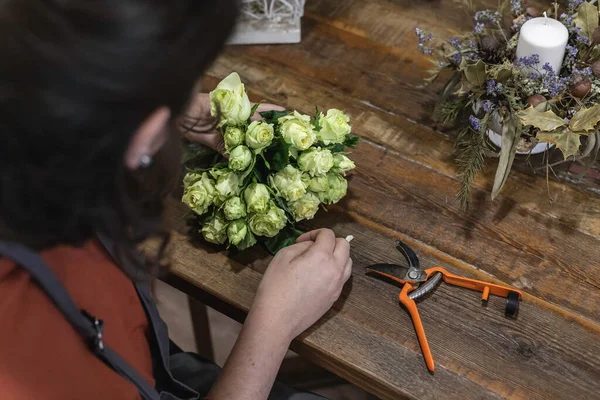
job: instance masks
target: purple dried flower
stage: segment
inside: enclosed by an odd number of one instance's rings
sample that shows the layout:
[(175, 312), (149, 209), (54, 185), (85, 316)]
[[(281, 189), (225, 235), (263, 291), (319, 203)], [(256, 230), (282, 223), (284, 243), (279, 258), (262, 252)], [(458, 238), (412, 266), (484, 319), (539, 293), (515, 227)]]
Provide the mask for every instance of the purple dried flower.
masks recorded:
[(574, 19), (574, 18), (571, 14), (563, 13), (559, 16), (559, 19), (563, 24), (569, 28), (570, 27), (572, 27)]
[(541, 82), (543, 87), (549, 92), (552, 97), (557, 96), (560, 92), (564, 91), (569, 83), (570, 79), (565, 77), (561, 77), (557, 75), (548, 62), (541, 68), (546, 72), (541, 76), (542, 81)]
[(577, 57), (579, 50), (575, 47), (571, 45), (567, 45), (566, 48), (567, 52), (567, 56), (572, 59), (574, 59)]
[(463, 55), (464, 57), (465, 58), (471, 61), (476, 61), (480, 59), (480, 56), (477, 54), (473, 52), (471, 52)]
[(482, 106), (483, 110), (487, 113), (491, 112), (494, 108), (494, 107), (493, 103), (489, 100), (485, 100), (484, 102), (483, 100)]
[(490, 23), (495, 24), (499, 22), (501, 17), (500, 13), (497, 11), (493, 11), (486, 10), (482, 11), (478, 11), (474, 14), (474, 18), (477, 23)]
[(575, 41), (582, 44), (589, 45), (590, 43), (590, 39), (586, 37), (579, 34), (576, 34)]
[(526, 22), (533, 18), (529, 15), (527, 15), (523, 18), (520, 18), (516, 21), (518, 22), (513, 23), (512, 27), (511, 27), (513, 31), (518, 31), (523, 25)]
[(485, 25), (482, 23), (476, 23), (476, 24), (473, 31), (474, 34), (478, 35), (482, 34), (485, 28)]
[(551, 76), (555, 75), (555, 72), (550, 64), (548, 62), (544, 64), (542, 68), (545, 72), (547, 72), (546, 76)]
[(418, 28), (415, 28), (415, 34), (417, 35), (419, 44), (418, 45), (419, 50), (424, 54), (431, 55), (433, 52), (433, 50), (429, 48), (425, 45), (425, 43), (430, 42), (433, 38), (431, 34), (430, 33), (426, 33), (422, 30)]
[(519, 58), (515, 63), (517, 66), (522, 67), (529, 67), (540, 63), (538, 54), (532, 54), (534, 55)]
[(479, 119), (472, 115), (469, 118), (469, 124), (471, 128), (475, 131), (479, 132), (481, 128), (480, 122), (482, 122)]
[(459, 38), (455, 37), (454, 37), (449, 40), (450, 44), (451, 44), (456, 47), (460, 47), (460, 42)]
[(593, 73), (591, 68), (589, 67), (588, 67), (581, 69), (573, 68), (572, 72), (572, 76), (587, 77), (591, 76)]
[(511, 0), (511, 10), (512, 14), (516, 16), (521, 14), (523, 10), (522, 4), (521, 0)]
[(476, 23), (474, 29), (474, 34), (479, 35), (483, 33), (486, 24), (498, 24), (501, 18), (501, 14), (497, 11), (493, 11), (485, 10), (483, 11), (477, 11), (474, 15), (474, 19)]
[(461, 64), (463, 56), (459, 53), (452, 55), (452, 62), (457, 66)]
[(568, 3), (568, 10), (569, 14), (572, 14), (576, 12), (580, 5), (582, 5), (585, 0), (569, 0)]
[(499, 95), (502, 94), (502, 84), (498, 83), (494, 80), (492, 79), (487, 82), (486, 89), (488, 95), (494, 96), (494, 97)]

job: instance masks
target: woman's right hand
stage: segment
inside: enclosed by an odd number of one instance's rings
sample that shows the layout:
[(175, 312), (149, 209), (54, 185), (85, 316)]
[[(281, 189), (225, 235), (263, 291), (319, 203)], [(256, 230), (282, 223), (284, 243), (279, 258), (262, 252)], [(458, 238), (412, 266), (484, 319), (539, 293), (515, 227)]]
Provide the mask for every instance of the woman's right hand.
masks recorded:
[(352, 261), (350, 257), (350, 244), (344, 238), (336, 238), (334, 232), (328, 229), (321, 229), (304, 234), (298, 239), (297, 243), (281, 250), (274, 258), (265, 273), (257, 293), (251, 314), (266, 323), (271, 331), (276, 330), (290, 341), (318, 321), (340, 296), (342, 289), (352, 272)]

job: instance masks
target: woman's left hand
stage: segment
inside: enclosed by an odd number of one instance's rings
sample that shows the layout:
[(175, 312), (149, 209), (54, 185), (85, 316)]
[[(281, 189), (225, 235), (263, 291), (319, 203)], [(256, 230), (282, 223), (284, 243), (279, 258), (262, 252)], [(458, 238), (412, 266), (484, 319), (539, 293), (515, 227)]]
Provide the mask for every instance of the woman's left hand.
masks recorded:
[[(210, 105), (210, 99), (208, 93), (198, 93), (195, 97), (190, 106), (189, 112), (183, 117), (181, 126), (182, 132), (187, 139), (193, 142), (201, 144), (211, 148), (222, 153), (226, 152), (222, 134), (214, 129), (210, 129), (213, 125), (206, 125), (211, 122)], [(284, 111), (284, 107), (266, 103), (262, 103), (258, 107), (255, 114), (252, 116), (252, 120), (261, 119), (260, 112), (269, 111)]]

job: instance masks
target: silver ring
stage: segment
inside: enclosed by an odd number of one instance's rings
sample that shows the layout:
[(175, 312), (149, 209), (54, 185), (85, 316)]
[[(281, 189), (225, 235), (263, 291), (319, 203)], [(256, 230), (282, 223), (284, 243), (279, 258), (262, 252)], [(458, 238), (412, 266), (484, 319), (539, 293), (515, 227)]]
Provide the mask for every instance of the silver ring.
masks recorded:
[(146, 154), (145, 154), (141, 156), (140, 161), (140, 166), (144, 168), (145, 168), (151, 165), (152, 161), (152, 157)]

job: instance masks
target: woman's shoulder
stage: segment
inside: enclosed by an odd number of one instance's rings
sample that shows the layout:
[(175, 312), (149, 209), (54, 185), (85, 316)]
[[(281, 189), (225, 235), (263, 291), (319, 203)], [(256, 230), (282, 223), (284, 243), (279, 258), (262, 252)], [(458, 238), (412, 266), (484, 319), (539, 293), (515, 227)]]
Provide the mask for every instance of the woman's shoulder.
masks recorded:
[[(0, 258), (0, 364), (0, 386), (4, 399), (51, 398), (90, 398), (90, 394), (94, 394), (95, 398), (114, 398), (115, 393), (120, 393), (124, 399), (139, 399), (136, 389), (95, 357), (87, 345), (26, 271), (8, 259)], [(152, 363), (148, 344), (145, 334), (148, 326), (145, 314), (132, 283), (97, 243), (91, 242), (79, 248), (65, 246), (42, 252), (42, 256), (73, 298), (78, 307), (105, 321), (104, 341), (151, 381)]]

